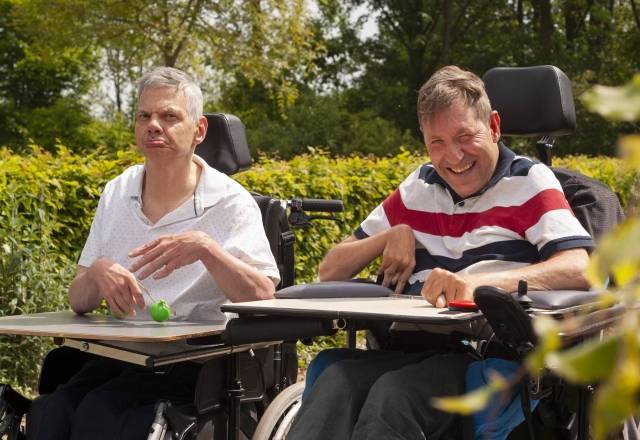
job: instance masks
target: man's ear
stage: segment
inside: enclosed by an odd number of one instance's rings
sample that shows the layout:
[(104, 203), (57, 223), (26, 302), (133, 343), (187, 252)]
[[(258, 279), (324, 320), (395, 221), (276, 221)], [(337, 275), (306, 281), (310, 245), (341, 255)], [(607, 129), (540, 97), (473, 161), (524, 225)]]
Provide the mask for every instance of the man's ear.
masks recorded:
[(201, 116), (198, 121), (197, 126), (197, 130), (196, 135), (194, 139), (195, 145), (197, 145), (201, 143), (204, 139), (206, 135), (208, 126), (208, 120), (205, 116)]
[(497, 143), (501, 136), (500, 123), (500, 116), (496, 110), (492, 110), (490, 114), (489, 121), (489, 126), (492, 136), (493, 142)]

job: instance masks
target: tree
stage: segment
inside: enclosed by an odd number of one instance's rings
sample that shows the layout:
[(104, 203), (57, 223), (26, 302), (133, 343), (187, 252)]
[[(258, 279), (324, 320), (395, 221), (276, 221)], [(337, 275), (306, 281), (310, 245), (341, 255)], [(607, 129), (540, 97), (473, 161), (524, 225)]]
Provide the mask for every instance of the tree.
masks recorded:
[[(50, 45), (62, 40), (74, 41), (77, 46), (95, 48), (115, 91), (116, 108), (121, 112), (124, 107), (124, 95), (143, 71), (158, 65), (177, 67), (195, 74), (212, 88), (221, 88), (223, 81), (232, 81), (239, 72), (251, 82), (260, 81), (269, 92), (270, 96), (282, 108), (294, 101), (296, 96), (295, 82), (313, 67), (312, 60), (319, 48), (313, 45), (307, 10), (303, 0), (160, 0), (142, 0), (134, 2), (123, 0), (107, 0), (100, 2), (85, 0), (34, 0), (21, 6), (22, 24), (40, 37), (40, 43)], [(66, 31), (58, 32), (59, 27), (67, 27)]]
[[(87, 117), (88, 109), (82, 98), (92, 84), (87, 71), (93, 63), (92, 53), (66, 45), (62, 45), (54, 49), (36, 44), (22, 29), (14, 14), (16, 6), (10, 0), (0, 0), (0, 118), (4, 123), (0, 125), (0, 145), (10, 145), (19, 150), (25, 148), (31, 140), (51, 148), (55, 145), (57, 138), (71, 140), (76, 146), (87, 140), (82, 137), (82, 126), (91, 120)], [(34, 124), (34, 115), (43, 116)]]

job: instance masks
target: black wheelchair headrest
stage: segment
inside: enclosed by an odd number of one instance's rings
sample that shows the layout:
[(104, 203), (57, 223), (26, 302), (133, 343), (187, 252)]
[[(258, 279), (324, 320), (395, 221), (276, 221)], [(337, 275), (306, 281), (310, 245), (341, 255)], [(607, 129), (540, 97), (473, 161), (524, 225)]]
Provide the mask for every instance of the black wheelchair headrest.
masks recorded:
[(196, 147), (195, 152), (198, 156), (202, 157), (209, 165), (221, 172), (230, 175), (250, 168), (252, 162), (246, 137), (244, 125), (240, 119), (234, 115), (217, 113), (219, 114), (204, 114), (208, 120), (208, 129), (204, 141)]
[(576, 127), (576, 118), (573, 97), (570, 80), (559, 68), (549, 65), (526, 67), (500, 67), (491, 69), (484, 74), (483, 79), (493, 109), (498, 111), (501, 118), (501, 131), (504, 136), (546, 136), (555, 137), (572, 133)]

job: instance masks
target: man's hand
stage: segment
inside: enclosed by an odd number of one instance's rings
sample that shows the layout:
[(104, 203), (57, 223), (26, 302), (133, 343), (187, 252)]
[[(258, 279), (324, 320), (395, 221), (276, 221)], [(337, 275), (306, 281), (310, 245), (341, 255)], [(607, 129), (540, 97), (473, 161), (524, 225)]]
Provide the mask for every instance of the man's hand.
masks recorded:
[(399, 294), (402, 292), (407, 281), (413, 272), (415, 265), (415, 237), (412, 229), (406, 225), (401, 224), (393, 227), (389, 230), (382, 256), (382, 262), (379, 273), (384, 274), (382, 285), (386, 287), (395, 284), (395, 293)]
[(433, 305), (440, 308), (445, 307), (451, 300), (466, 300), (473, 301), (473, 294), (476, 284), (472, 280), (471, 276), (464, 277), (440, 268), (434, 268), (425, 281), (421, 292), (422, 296)]
[(106, 300), (112, 312), (117, 316), (126, 316), (130, 314), (135, 314), (134, 304), (144, 309), (145, 305), (141, 290), (135, 277), (132, 273), (120, 265), (107, 258), (100, 258), (93, 263), (88, 269), (90, 278), (95, 284), (99, 295)]
[(210, 246), (219, 246), (206, 233), (198, 231), (190, 231), (180, 234), (163, 236), (156, 239), (131, 251), (128, 255), (132, 258), (139, 257), (129, 269), (134, 273), (143, 268), (145, 269), (139, 274), (139, 278), (143, 280), (153, 274), (153, 279), (160, 279), (168, 276), (175, 270), (200, 260)]

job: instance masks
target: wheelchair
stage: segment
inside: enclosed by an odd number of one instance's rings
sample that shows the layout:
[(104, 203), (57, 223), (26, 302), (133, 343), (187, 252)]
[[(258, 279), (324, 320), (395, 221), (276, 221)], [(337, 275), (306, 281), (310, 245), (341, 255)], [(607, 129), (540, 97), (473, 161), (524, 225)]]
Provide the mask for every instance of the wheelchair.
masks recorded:
[[(536, 146), (541, 161), (550, 166), (551, 150), (556, 137), (572, 133), (577, 125), (570, 81), (561, 70), (553, 66), (536, 66), (524, 68), (493, 68), (483, 78), (492, 105), (501, 115), (501, 129), (504, 136), (539, 137)], [(526, 283), (521, 283), (517, 292), (511, 295), (490, 287), (477, 288), (474, 296), (485, 321), (490, 327), (491, 337), (481, 339), (467, 335), (456, 335), (449, 338), (436, 337), (450, 345), (463, 343), (474, 348), (480, 358), (490, 355), (520, 362), (533, 350), (537, 340), (531, 321), (540, 315), (547, 315), (559, 320), (587, 309), (597, 302), (598, 292), (587, 291), (528, 292)], [(539, 377), (524, 377), (520, 386), (525, 421), (510, 434), (509, 439), (537, 438), (589, 439), (588, 403), (595, 384), (585, 387), (574, 386), (546, 371)], [(571, 170), (552, 168), (561, 184), (575, 215), (588, 232), (596, 239), (622, 220), (623, 212), (617, 196), (606, 185)], [(297, 383), (276, 397), (261, 419), (255, 432), (253, 440), (284, 439), (301, 404), (303, 384)], [(388, 296), (390, 291), (380, 286), (371, 286), (368, 293), (364, 293), (361, 284), (348, 281), (341, 283), (315, 283), (304, 286), (298, 285), (276, 292), (276, 298), (314, 299), (319, 298), (352, 298), (366, 296)], [(601, 337), (606, 328), (614, 324), (622, 310), (615, 306), (592, 313), (584, 327), (563, 336), (564, 346), (570, 346), (590, 338)], [(388, 324), (381, 326), (379, 321), (367, 321), (345, 313), (339, 325), (349, 330), (350, 347), (355, 348), (355, 330), (367, 330), (368, 347), (384, 347), (389, 335)], [(229, 323), (231, 328), (237, 321), (251, 322), (262, 317), (249, 313)], [(533, 414), (529, 408), (529, 397), (537, 398), (540, 402)], [(284, 321), (284, 313), (273, 309), (272, 314)], [(227, 309), (240, 313), (242, 309), (232, 306)]]
[[(150, 429), (149, 439), (201, 439), (214, 440), (251, 438), (259, 420), (275, 396), (297, 381), (296, 335), (307, 332), (305, 323), (290, 328), (284, 333), (278, 330), (279, 323), (245, 329), (248, 334), (258, 332), (268, 336), (269, 342), (239, 349), (243, 341), (230, 341), (224, 334), (207, 337), (195, 337), (186, 342), (192, 346), (215, 346), (226, 347), (227, 356), (208, 359), (200, 368), (193, 404), (175, 405), (166, 401), (157, 402), (154, 422)], [(334, 213), (344, 210), (340, 200), (306, 199), (281, 200), (258, 194), (253, 194), (261, 211), (264, 228), (281, 277), (277, 290), (294, 284), (294, 234), (291, 228), (308, 226), (313, 219), (326, 217), (313, 217), (307, 213), (317, 212)], [(243, 124), (236, 116), (228, 114), (206, 114), (209, 126), (206, 138), (196, 149), (196, 153), (217, 170), (229, 175), (248, 169), (252, 162)], [(97, 356), (63, 345), (48, 353), (43, 363), (37, 391), (41, 397), (54, 391), (58, 385), (66, 382), (89, 360)], [(15, 440), (26, 438), (26, 433), (29, 429), (29, 412), (31, 401), (6, 385), (0, 384), (0, 439)], [(329, 333), (315, 327), (313, 333)]]

